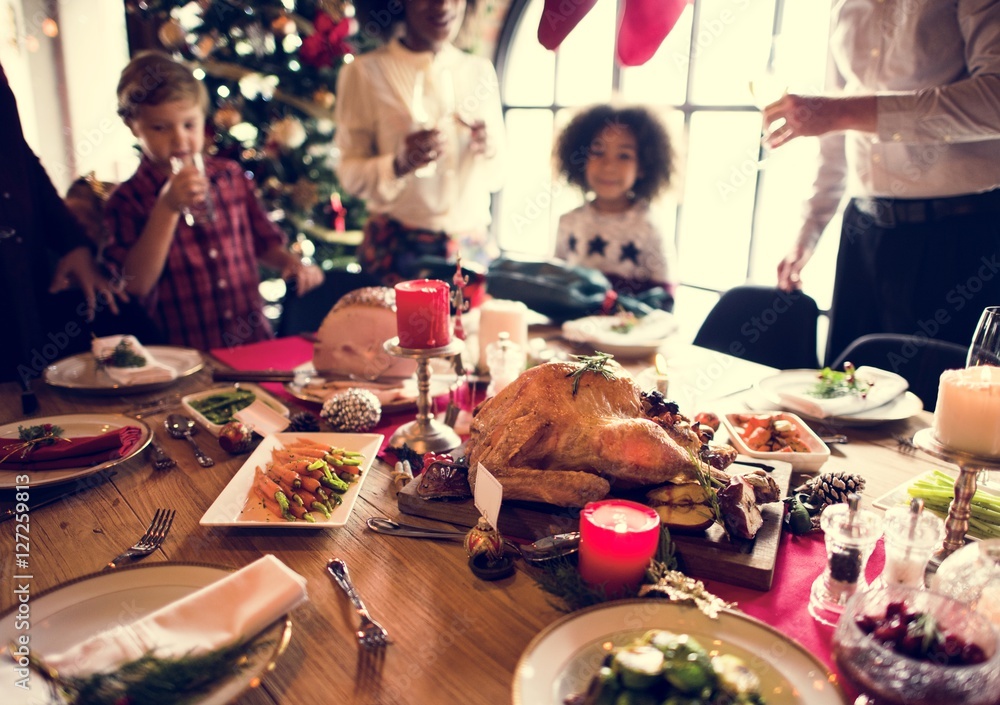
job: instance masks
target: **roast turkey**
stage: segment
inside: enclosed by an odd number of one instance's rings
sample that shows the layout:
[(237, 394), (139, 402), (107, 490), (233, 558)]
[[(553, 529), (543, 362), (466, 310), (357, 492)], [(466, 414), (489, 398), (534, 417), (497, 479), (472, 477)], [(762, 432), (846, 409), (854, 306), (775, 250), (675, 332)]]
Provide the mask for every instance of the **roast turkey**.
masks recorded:
[(697, 482), (700, 473), (711, 473), (727, 483), (729, 478), (721, 469), (735, 456), (735, 452), (709, 464), (702, 459), (703, 442), (674, 407), (651, 404), (627, 371), (610, 358), (599, 371), (583, 370), (583, 362), (550, 362), (527, 370), (501, 392), (480, 405), (473, 418), (467, 452), (470, 463), (470, 483), (475, 487), (476, 470), (480, 462), (502, 483), (504, 499), (535, 501), (566, 507), (579, 507), (608, 495), (613, 489), (625, 490), (671, 482)]

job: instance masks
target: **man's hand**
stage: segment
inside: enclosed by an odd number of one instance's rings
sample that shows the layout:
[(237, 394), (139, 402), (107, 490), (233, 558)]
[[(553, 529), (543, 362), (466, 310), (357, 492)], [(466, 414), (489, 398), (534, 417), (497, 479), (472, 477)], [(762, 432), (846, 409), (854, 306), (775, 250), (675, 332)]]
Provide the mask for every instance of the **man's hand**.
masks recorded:
[(801, 271), (811, 258), (812, 251), (796, 246), (782, 259), (778, 266), (778, 287), (782, 290), (788, 292), (802, 289)]
[(289, 282), (294, 281), (296, 294), (301, 296), (309, 291), (318, 287), (323, 283), (325, 277), (322, 269), (312, 264), (307, 264), (294, 257), (281, 271), (281, 278)]
[(68, 253), (57, 263), (54, 275), (49, 289), (49, 293), (56, 293), (77, 287), (82, 290), (87, 306), (87, 321), (93, 321), (98, 297), (107, 304), (112, 312), (117, 315), (119, 311), (117, 301), (129, 301), (121, 281), (112, 282), (105, 278), (98, 269), (89, 249), (81, 246)]
[(852, 130), (872, 133), (876, 131), (876, 101), (874, 96), (827, 97), (786, 94), (762, 110), (764, 142), (767, 147), (776, 148), (797, 137), (818, 136), (837, 131)]

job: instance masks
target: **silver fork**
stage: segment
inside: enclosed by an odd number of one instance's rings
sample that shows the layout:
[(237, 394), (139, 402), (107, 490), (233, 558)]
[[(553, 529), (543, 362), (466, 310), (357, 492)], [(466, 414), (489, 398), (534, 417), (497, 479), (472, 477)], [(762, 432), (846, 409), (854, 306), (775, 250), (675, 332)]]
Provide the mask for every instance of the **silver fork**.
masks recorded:
[(155, 513), (146, 531), (135, 544), (110, 561), (105, 568), (116, 569), (119, 563), (125, 560), (131, 560), (143, 557), (151, 553), (161, 546), (171, 527), (176, 511), (158, 508)]
[(168, 455), (156, 441), (154, 434), (151, 438), (150, 446), (152, 455), (152, 464), (155, 470), (161, 471), (176, 466), (176, 461)]
[(389, 643), (388, 631), (371, 617), (351, 579), (345, 562), (340, 559), (333, 559), (328, 563), (327, 570), (339, 587), (346, 593), (360, 618), (361, 622), (355, 634), (359, 645), (367, 651), (374, 651), (382, 648)]

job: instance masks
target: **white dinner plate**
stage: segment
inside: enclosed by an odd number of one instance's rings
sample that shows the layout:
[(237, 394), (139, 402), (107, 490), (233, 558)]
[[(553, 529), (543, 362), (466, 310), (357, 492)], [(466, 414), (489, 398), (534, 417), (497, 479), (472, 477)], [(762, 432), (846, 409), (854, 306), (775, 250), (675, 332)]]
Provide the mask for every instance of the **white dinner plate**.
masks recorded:
[[(803, 393), (816, 384), (819, 370), (797, 369), (783, 371), (760, 380), (755, 386), (761, 397), (759, 403), (751, 398), (747, 402), (754, 410), (777, 409), (785, 409), (780, 397), (780, 393)], [(851, 426), (860, 427), (907, 419), (923, 410), (923, 402), (914, 394), (908, 391), (885, 404), (853, 414), (815, 419), (832, 425)], [(797, 413), (805, 418), (812, 418), (798, 410)]]
[(654, 354), (664, 342), (666, 338), (677, 330), (678, 325), (673, 315), (664, 311), (657, 310), (637, 320), (634, 326), (626, 332), (618, 332), (612, 329), (621, 323), (621, 318), (615, 315), (605, 316), (592, 316), (565, 322), (562, 327), (563, 337), (570, 341), (588, 344), (596, 349), (622, 358), (639, 357)]
[[(93, 635), (116, 625), (130, 623), (228, 575), (231, 570), (215, 566), (190, 563), (157, 563), (131, 566), (76, 578), (46, 591), (30, 595), (30, 646), (32, 654), (44, 659), (45, 653), (59, 653)], [(277, 620), (254, 639), (253, 643), (268, 646), (251, 650), (247, 667), (237, 674), (223, 680), (195, 702), (199, 705), (224, 705), (257, 683), (284, 650), (291, 636), (291, 622), (287, 615)], [(48, 686), (37, 673), (31, 673), (29, 691), (15, 686), (14, 664), (5, 653), (0, 658), (0, 701), (8, 705), (46, 705), (51, 702)], [(0, 616), (0, 648), (6, 647), (10, 642), (26, 632), (18, 627), (16, 607)]]
[(33, 470), (30, 465), (13, 468), (0, 467), (0, 489), (12, 489), (20, 483), (16, 482), (16, 475), (30, 475), (30, 486), (35, 487), (60, 483), (85, 477), (122, 463), (138, 455), (149, 443), (152, 437), (151, 429), (142, 421), (121, 414), (101, 413), (75, 414), (35, 418), (14, 422), (0, 426), (0, 438), (10, 439), (19, 437), (18, 426), (53, 424), (62, 428), (64, 438), (94, 436), (128, 426), (137, 426), (142, 432), (140, 439), (132, 451), (127, 456), (96, 465), (40, 470)]
[(44, 374), (45, 383), (55, 387), (104, 395), (116, 395), (154, 391), (171, 386), (179, 380), (194, 374), (203, 368), (204, 360), (200, 352), (194, 349), (170, 346), (145, 346), (146, 351), (157, 361), (176, 371), (178, 376), (172, 380), (123, 385), (116, 382), (102, 370), (97, 367), (96, 360), (91, 352), (85, 352), (57, 361), (46, 368)]
[[(325, 380), (321, 377), (313, 375), (315, 369), (311, 361), (297, 366), (292, 371), (296, 373), (296, 380), (285, 384), (284, 388), (294, 397), (299, 400), (321, 404), (327, 399), (337, 393), (353, 387), (369, 389), (379, 397), (384, 413), (394, 413), (415, 409), (418, 395), (416, 376), (400, 385), (392, 385), (384, 383), (359, 381), (347, 383), (338, 383), (334, 386), (324, 386)], [(454, 372), (432, 373), (430, 380), (430, 395), (432, 399), (448, 393), (450, 386), (456, 379)], [(390, 396), (395, 397), (385, 401), (381, 400)]]
[(585, 691), (591, 677), (597, 672), (606, 653), (604, 645), (622, 646), (640, 636), (649, 629), (660, 628), (694, 637), (707, 649), (741, 657), (761, 680), (761, 693), (768, 705), (845, 705), (846, 699), (840, 688), (829, 680), (827, 670), (820, 661), (795, 642), (763, 622), (734, 611), (724, 610), (715, 621), (693, 606), (664, 600), (632, 599), (601, 604), (574, 612), (549, 625), (534, 638), (520, 657), (514, 673), (513, 700), (514, 705), (562, 705), (568, 695)]
[[(342, 527), (347, 523), (361, 488), (367, 477), (384, 438), (382, 434), (316, 433), (304, 433), (290, 432), (273, 434), (265, 437), (202, 517), (199, 523), (204, 526), (237, 527), (265, 527), (275, 529), (292, 530)], [(364, 457), (360, 476), (342, 496), (342, 503), (333, 510), (330, 518), (314, 522), (298, 521), (287, 521), (260, 506), (252, 489), (256, 467), (264, 468), (271, 460), (271, 450), (277, 447), (283, 448), (294, 442), (296, 438), (307, 438), (324, 444), (362, 453)]]

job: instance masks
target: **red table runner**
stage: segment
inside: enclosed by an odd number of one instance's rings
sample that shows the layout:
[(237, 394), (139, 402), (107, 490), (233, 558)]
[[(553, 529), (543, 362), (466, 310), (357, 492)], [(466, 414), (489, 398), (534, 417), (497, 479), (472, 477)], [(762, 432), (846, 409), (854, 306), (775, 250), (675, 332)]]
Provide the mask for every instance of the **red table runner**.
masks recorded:
[[(771, 591), (761, 591), (735, 586), (717, 581), (705, 581), (707, 588), (721, 598), (738, 604), (739, 609), (769, 625), (798, 642), (809, 652), (816, 655), (830, 670), (837, 672), (831, 653), (832, 628), (815, 621), (807, 611), (811, 584), (825, 569), (826, 559), (824, 536), (820, 531), (799, 537), (786, 532), (782, 536)], [(289, 370), (312, 359), (312, 342), (300, 337), (293, 337), (210, 351), (216, 358), (238, 370), (263, 369)], [(412, 415), (407, 413), (384, 416), (374, 432), (383, 433), (386, 439), (381, 452), (391, 435), (401, 424), (411, 420)], [(870, 582), (879, 575), (884, 564), (883, 544), (879, 541), (868, 563), (867, 576)], [(299, 405), (310, 405), (294, 398), (280, 384), (268, 384), (268, 390)], [(847, 683), (843, 683), (845, 691), (852, 699), (856, 695)], [(784, 648), (777, 642), (774, 649)]]

